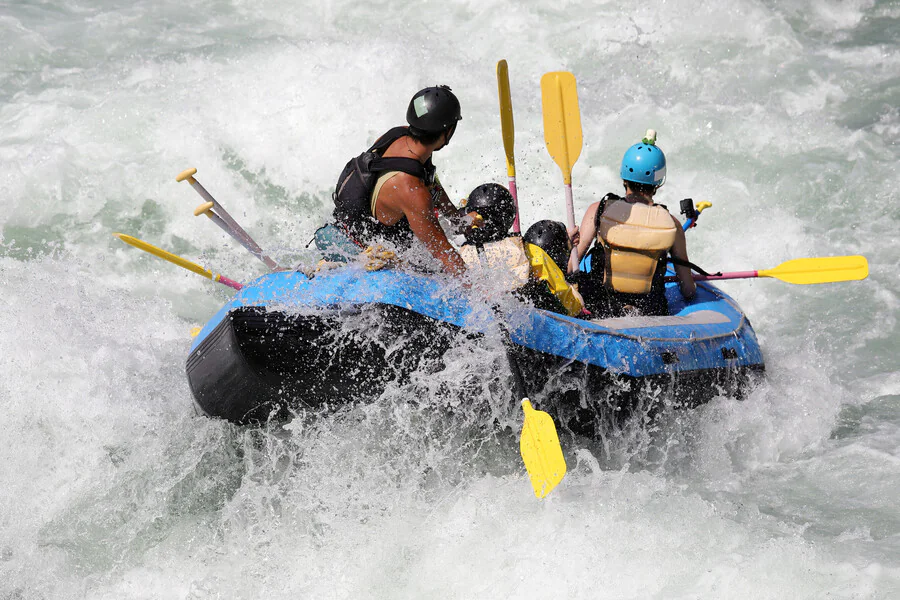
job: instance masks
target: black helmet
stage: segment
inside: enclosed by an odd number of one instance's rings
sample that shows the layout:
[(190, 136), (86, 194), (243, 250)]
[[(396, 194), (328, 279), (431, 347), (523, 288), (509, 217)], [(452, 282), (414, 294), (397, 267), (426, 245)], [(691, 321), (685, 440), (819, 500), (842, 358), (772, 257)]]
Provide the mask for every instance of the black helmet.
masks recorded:
[(435, 134), (440, 133), (455, 125), (457, 121), (461, 120), (461, 110), (459, 101), (448, 86), (443, 85), (425, 88), (416, 93), (411, 100), (407, 112), (407, 121), (414, 133), (428, 133)]
[(477, 212), (485, 222), (477, 228), (468, 228), (465, 233), (467, 241), (474, 243), (484, 243), (498, 241), (504, 238), (512, 225), (516, 214), (515, 204), (512, 196), (508, 189), (497, 183), (487, 183), (479, 186), (470, 193), (466, 205), (460, 212)]
[(523, 238), (525, 242), (535, 245), (543, 249), (557, 265), (561, 269), (565, 271), (570, 251), (568, 245), (569, 241), (566, 227), (561, 221), (543, 220), (532, 225), (526, 232)]

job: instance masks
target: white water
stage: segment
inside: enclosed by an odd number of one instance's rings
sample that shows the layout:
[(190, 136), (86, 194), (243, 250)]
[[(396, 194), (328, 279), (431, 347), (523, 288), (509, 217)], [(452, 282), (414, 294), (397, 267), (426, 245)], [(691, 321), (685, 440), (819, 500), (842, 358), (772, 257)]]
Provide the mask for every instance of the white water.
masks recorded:
[[(898, 331), (900, 73), (900, 9), (894, 1), (649, 0), (629, 10), (620, 2), (318, 2), (140, 2), (0, 3), (0, 407), (0, 598), (540, 598), (888, 598), (900, 596), (900, 383)], [(260, 242), (285, 261), (310, 257), (302, 248), (327, 215), (330, 190), (344, 162), (389, 126), (401, 123), (410, 94), (427, 84), (448, 83), (462, 100), (464, 119), (452, 145), (435, 157), (442, 179), (456, 199), (486, 180), (505, 181), (493, 69), (498, 58), (508, 58), (516, 123), (517, 171), (525, 225), (544, 217), (564, 219), (560, 173), (543, 148), (538, 80), (546, 70), (572, 70), (578, 78), (585, 146), (573, 173), (577, 212), (604, 192), (617, 190), (616, 166), (623, 150), (652, 126), (669, 158), (669, 180), (660, 197), (673, 208), (683, 196), (714, 202), (688, 240), (693, 261), (720, 269), (770, 268), (789, 258), (862, 253), (871, 261), (866, 282), (802, 288), (773, 281), (733, 282), (726, 286), (750, 315), (766, 355), (768, 378), (744, 403), (727, 398), (600, 444), (570, 446), (570, 474), (545, 502), (533, 499), (510, 436), (489, 433), (492, 416), (514, 425), (496, 352), (460, 346), (445, 371), (392, 390), (370, 407), (281, 429), (245, 430), (194, 416), (183, 370), (191, 327), (205, 321), (228, 296), (228, 290), (120, 244), (109, 234), (121, 230), (206, 264), (240, 281), (261, 273), (263, 267), (206, 221), (190, 215), (200, 198), (173, 177), (188, 166)]]

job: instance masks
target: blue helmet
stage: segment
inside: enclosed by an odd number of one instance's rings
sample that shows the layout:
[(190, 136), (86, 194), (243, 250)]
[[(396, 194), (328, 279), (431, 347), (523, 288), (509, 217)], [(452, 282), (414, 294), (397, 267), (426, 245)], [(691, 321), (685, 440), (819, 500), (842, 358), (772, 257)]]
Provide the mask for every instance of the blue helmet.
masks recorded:
[(623, 180), (656, 187), (662, 186), (666, 178), (666, 160), (663, 151), (655, 145), (656, 135), (655, 131), (648, 130), (647, 135), (641, 142), (630, 147), (625, 153), (621, 164), (620, 175)]

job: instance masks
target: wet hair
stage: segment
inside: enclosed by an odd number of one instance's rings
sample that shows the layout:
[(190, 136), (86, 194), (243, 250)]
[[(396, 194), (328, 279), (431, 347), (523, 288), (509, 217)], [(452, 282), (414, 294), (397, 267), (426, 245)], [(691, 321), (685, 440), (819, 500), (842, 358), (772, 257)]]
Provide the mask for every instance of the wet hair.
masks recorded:
[(653, 195), (658, 190), (658, 186), (630, 181), (623, 180), (623, 183), (635, 193), (649, 197)]
[(428, 145), (432, 144), (438, 141), (442, 135), (447, 134), (448, 136), (452, 135), (451, 132), (456, 128), (456, 123), (453, 123), (452, 125), (441, 131), (434, 133), (427, 132), (412, 126), (408, 126), (408, 133), (413, 139), (423, 144)]
[(415, 140), (425, 145), (429, 145), (438, 141), (444, 132), (431, 133), (420, 130), (410, 126), (408, 129), (409, 136)]

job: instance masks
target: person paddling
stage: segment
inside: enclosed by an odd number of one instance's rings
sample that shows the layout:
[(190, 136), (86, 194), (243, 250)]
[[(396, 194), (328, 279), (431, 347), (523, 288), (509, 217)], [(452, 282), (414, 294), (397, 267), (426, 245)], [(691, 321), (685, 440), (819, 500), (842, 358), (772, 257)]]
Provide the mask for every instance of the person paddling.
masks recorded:
[[(587, 253), (590, 258), (591, 271), (581, 282), (579, 287), (589, 311), (596, 316), (620, 316), (636, 313), (647, 315), (669, 315), (665, 294), (666, 255), (671, 256), (682, 295), (689, 300), (694, 296), (696, 288), (688, 259), (685, 236), (680, 223), (663, 205), (653, 203), (654, 196), (666, 180), (666, 159), (662, 150), (656, 146), (656, 131), (648, 130), (644, 140), (630, 147), (624, 154), (620, 170), (625, 190), (625, 198), (610, 193), (598, 202), (591, 204), (585, 214), (580, 228), (581, 238), (577, 247), (579, 258)], [(593, 241), (593, 248), (587, 252)]]
[(572, 316), (585, 316), (585, 303), (576, 286), (568, 283), (564, 269), (566, 266), (574, 243), (565, 225), (561, 222), (549, 220), (541, 220), (529, 227), (524, 236), (525, 250), (531, 265), (533, 284), (527, 294), (537, 307)]
[[(515, 203), (509, 190), (498, 183), (485, 183), (473, 189), (460, 212), (475, 224), (464, 229), (466, 241), (459, 250), (473, 280), (480, 280), (488, 284), (479, 286), (489, 294), (499, 291), (512, 292), (515, 297), (529, 302), (538, 308), (572, 316), (582, 314), (583, 304), (575, 289), (566, 283), (564, 275), (555, 261), (539, 244), (548, 239), (544, 225), (554, 222), (543, 221), (530, 227), (524, 237), (517, 233), (510, 233), (516, 214)], [(560, 223), (564, 242), (567, 238), (565, 226)]]
[(333, 215), (338, 226), (359, 248), (386, 241), (402, 250), (409, 248), (415, 239), (422, 243), (432, 256), (441, 262), (444, 270), (454, 275), (465, 273), (465, 264), (448, 239), (437, 217), (438, 212), (456, 225), (461, 226), (457, 210), (442, 187), (435, 173), (431, 154), (446, 147), (452, 137), (461, 118), (460, 103), (449, 87), (442, 85), (422, 89), (413, 96), (407, 110), (408, 127), (395, 127), (383, 134), (369, 150), (348, 162), (341, 174), (333, 196), (335, 207)]

